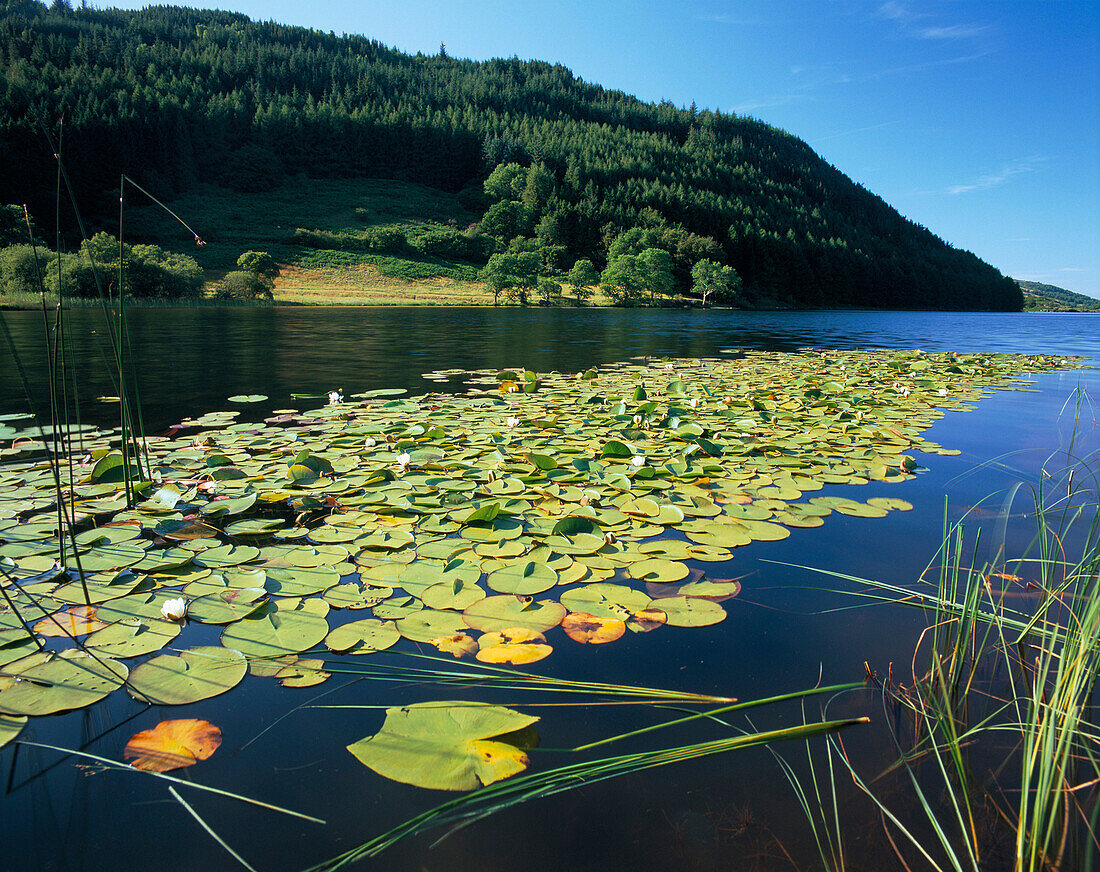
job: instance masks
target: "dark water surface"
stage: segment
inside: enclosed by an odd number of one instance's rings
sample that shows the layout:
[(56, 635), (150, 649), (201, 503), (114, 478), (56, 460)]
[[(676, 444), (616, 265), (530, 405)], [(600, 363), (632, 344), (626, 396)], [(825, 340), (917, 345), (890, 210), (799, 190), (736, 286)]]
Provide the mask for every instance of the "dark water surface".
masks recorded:
[[(1037, 352), (1084, 356), (1100, 364), (1100, 317), (1088, 315), (878, 312), (767, 313), (621, 310), (279, 308), (250, 310), (136, 310), (130, 319), (148, 431), (157, 432), (186, 416), (229, 407), (230, 394), (262, 393), (271, 398), (244, 415), (295, 405), (291, 392), (359, 391), (382, 387), (435, 388), (420, 375), (434, 369), (524, 366), (531, 369), (573, 371), (638, 355), (702, 357), (730, 348), (921, 348), (925, 350)], [(558, 644), (552, 657), (529, 669), (556, 676), (657, 686), (750, 698), (863, 678), (865, 668), (908, 670), (925, 617), (897, 607), (840, 610), (853, 602), (824, 588), (822, 577), (779, 564), (801, 564), (902, 583), (915, 580), (936, 553), (947, 503), (949, 520), (976, 506), (974, 526), (989, 518), (979, 557), (997, 546), (1002, 493), (1016, 482), (1035, 482), (1044, 459), (1068, 445), (1074, 422), (1063, 406), (1079, 387), (1095, 398), (1100, 381), (1096, 370), (1037, 375), (1033, 392), (1001, 392), (936, 422), (926, 436), (962, 454), (921, 458), (930, 468), (905, 483), (826, 489), (862, 500), (879, 495), (908, 499), (916, 510), (872, 520), (833, 515), (818, 529), (794, 530), (788, 540), (739, 548), (728, 567), (707, 566), (709, 575), (743, 577), (742, 596), (727, 602), (728, 619), (712, 628), (641, 633), (601, 647)], [(118, 759), (128, 737), (168, 716), (209, 718), (222, 728), (225, 743), (211, 759), (179, 776), (326, 818), (325, 827), (298, 821), (209, 794), (183, 792), (196, 811), (259, 871), (299, 870), (367, 839), (448, 797), (386, 781), (357, 764), (344, 747), (379, 727), (381, 712), (300, 707), (315, 704), (391, 704), (460, 696), (433, 688), (344, 684), (338, 677), (317, 688), (293, 691), (251, 677), (224, 697), (169, 710), (143, 707), (117, 692), (98, 706), (61, 717), (32, 720), (21, 738)], [(357, 868), (395, 870), (810, 869), (815, 856), (805, 820), (768, 749), (754, 749), (609, 781), (513, 809), (456, 832), (433, 848), (433, 837), (415, 837)], [(132, 773), (99, 771), (48, 750), (9, 746), (0, 752), (0, 870), (217, 870), (240, 868), (167, 793), (166, 783)], [(668, 712), (611, 707), (536, 709), (543, 748), (563, 748), (672, 717)], [(871, 715), (875, 725), (846, 734), (846, 745), (872, 775), (893, 760), (881, 704), (869, 692), (832, 702), (829, 716)], [(841, 791), (851, 869), (897, 869), (873, 817), (846, 786)], [(98, 348), (102, 316), (80, 311), (69, 316), (83, 397), (115, 393)], [(3, 311), (34, 394), (41, 396), (41, 314)], [(728, 736), (721, 725), (695, 723), (671, 734), (609, 747), (607, 754)], [(0, 415), (29, 407), (7, 348), (0, 348)], [(1100, 448), (1096, 417), (1088, 407), (1077, 425), (1078, 454)], [(760, 729), (796, 724), (802, 714), (791, 706), (752, 714)], [(1028, 529), (1017, 506), (1000, 533), (1010, 546)], [(534, 754), (533, 770), (574, 761), (569, 756)], [(112, 409), (85, 400), (85, 417), (107, 421)], [(804, 745), (777, 748), (804, 770)], [(519, 703), (518, 694), (476, 697)], [(816, 701), (806, 707), (809, 718), (821, 715)]]

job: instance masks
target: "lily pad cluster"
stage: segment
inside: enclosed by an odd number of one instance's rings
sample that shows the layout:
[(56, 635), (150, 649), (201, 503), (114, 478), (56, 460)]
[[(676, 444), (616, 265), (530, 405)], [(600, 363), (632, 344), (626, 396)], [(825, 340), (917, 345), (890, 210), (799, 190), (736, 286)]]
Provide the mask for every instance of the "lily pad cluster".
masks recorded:
[[(872, 518), (911, 507), (896, 496), (860, 500), (826, 491), (829, 486), (904, 481), (921, 468), (915, 454), (953, 453), (919, 435), (945, 409), (964, 409), (991, 388), (1020, 387), (1020, 373), (1079, 366), (1079, 361), (1043, 356), (924, 354), (917, 352), (808, 351), (797, 354), (737, 352), (721, 359), (639, 360), (572, 374), (516, 371), (428, 374), (429, 380), (463, 378), (466, 392), (408, 397), (400, 390), (371, 391), (306, 412), (281, 409), (262, 422), (238, 421), (239, 411), (206, 413), (144, 443), (152, 479), (134, 484), (140, 499), (127, 506), (123, 484), (128, 462), (105, 434), (60, 432), (61, 454), (53, 464), (32, 454), (46, 443), (11, 415), (0, 421), (7, 459), (0, 469), (0, 744), (16, 733), (24, 717), (78, 708), (123, 687), (137, 700), (166, 705), (192, 703), (231, 689), (250, 671), (298, 687), (325, 680), (325, 659), (384, 651), (402, 640), (489, 662), (530, 663), (570, 639), (585, 645), (611, 643), (628, 633), (716, 624), (727, 616), (721, 602), (740, 590), (727, 565), (740, 546), (786, 538), (794, 528), (820, 526), (832, 512)], [(222, 627), (219, 645), (186, 646), (188, 623)]]

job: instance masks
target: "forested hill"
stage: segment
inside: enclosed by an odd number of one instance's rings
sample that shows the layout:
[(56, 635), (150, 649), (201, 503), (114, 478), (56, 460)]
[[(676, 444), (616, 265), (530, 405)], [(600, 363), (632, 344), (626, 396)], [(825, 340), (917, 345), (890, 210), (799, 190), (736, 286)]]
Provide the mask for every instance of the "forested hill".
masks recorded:
[(1042, 283), (1017, 279), (1016, 281), (1023, 291), (1025, 308), (1052, 311), (1100, 311), (1100, 300), (1090, 296), (1074, 292), (1060, 287)]
[[(467, 194), (478, 212), (490, 206), (495, 229), (561, 248), (563, 267), (584, 256), (603, 267), (610, 244), (625, 228), (647, 228), (642, 245), (666, 249), (681, 287), (696, 260), (711, 259), (736, 268), (747, 299), (785, 304), (1019, 310), (1023, 301), (1018, 285), (970, 253), (952, 248), (823, 161), (803, 141), (755, 119), (652, 103), (584, 82), (560, 65), (512, 58), (481, 62), (403, 54), (368, 38), (251, 21), (242, 15), (164, 6), (132, 12), (0, 0), (0, 157), (0, 203), (28, 203), (40, 227), (53, 223), (56, 166), (43, 129), (55, 134), (64, 117), (63, 154), (78, 197), (93, 221), (116, 213), (119, 176), (123, 171), (157, 194), (171, 197), (206, 181), (256, 191), (291, 175), (396, 178)], [(496, 166), (511, 162), (529, 167), (521, 187), (495, 204), (482, 198), (481, 184)]]

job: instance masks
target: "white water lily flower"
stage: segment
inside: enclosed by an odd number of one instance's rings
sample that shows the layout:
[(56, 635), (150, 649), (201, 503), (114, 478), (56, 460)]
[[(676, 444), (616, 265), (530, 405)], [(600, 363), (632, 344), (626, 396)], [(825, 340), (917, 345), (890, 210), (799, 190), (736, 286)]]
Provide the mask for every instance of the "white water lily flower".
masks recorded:
[(631, 461), (632, 465), (636, 467), (641, 467), (645, 465), (646, 460), (643, 455), (638, 454), (631, 457)]
[(642, 423), (642, 417), (640, 414), (636, 414), (633, 418), (633, 422), (636, 426), (640, 426)]
[(671, 363), (666, 363), (665, 368), (668, 372), (674, 369), (674, 365)]
[(329, 392), (328, 397), (328, 405), (335, 405), (343, 402), (343, 397), (340, 391), (337, 390)]
[(506, 425), (510, 428), (516, 427), (520, 422), (519, 417), (509, 416), (506, 421)]
[(411, 456), (406, 452), (402, 452), (396, 459), (397, 464), (403, 469), (408, 467), (411, 461)]
[(696, 409), (699, 402), (698, 398), (691, 398), (689, 404), (692, 409)]
[(186, 615), (187, 609), (187, 600), (181, 597), (179, 598), (171, 599), (164, 602), (161, 608), (161, 614), (166, 620), (175, 621), (182, 621)]
[(364, 440), (364, 447), (373, 447), (377, 444), (375, 439), (371, 437), (366, 437)]
[(938, 394), (939, 392), (939, 396), (944, 397), (948, 396), (948, 392), (946, 388), (940, 388)]

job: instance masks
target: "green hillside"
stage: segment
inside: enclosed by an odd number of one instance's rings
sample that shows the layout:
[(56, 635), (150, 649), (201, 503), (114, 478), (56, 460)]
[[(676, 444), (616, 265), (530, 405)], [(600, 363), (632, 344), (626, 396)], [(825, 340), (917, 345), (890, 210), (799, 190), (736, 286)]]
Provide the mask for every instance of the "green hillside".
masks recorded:
[(1071, 291), (1052, 285), (1016, 279), (1024, 295), (1024, 308), (1028, 310), (1057, 311), (1100, 311), (1100, 299)]
[[(667, 268), (671, 281), (660, 294), (690, 291), (692, 266), (703, 259), (730, 266), (744, 285), (737, 302), (755, 304), (1019, 310), (1023, 299), (1018, 286), (975, 256), (947, 244), (823, 161), (803, 141), (755, 119), (644, 101), (582, 81), (561, 65), (511, 58), (481, 62), (403, 54), (366, 37), (337, 35), (251, 20), (239, 14), (160, 6), (134, 12), (0, 1), (0, 152), (17, 171), (0, 173), (0, 203), (27, 203), (38, 225), (49, 231), (54, 220), (56, 172), (52, 145), (64, 117), (61, 148), (77, 198), (93, 230), (116, 226), (119, 176), (124, 172), (163, 200), (193, 195), (209, 183), (247, 193), (271, 190), (291, 179), (388, 178), (457, 194), (472, 223), (421, 234), (419, 253), (480, 267), (493, 253), (536, 254), (540, 274), (564, 273), (581, 257), (604, 269), (610, 255), (630, 257), (650, 271)], [(296, 241), (317, 250), (368, 253), (413, 243), (365, 232), (332, 235), (300, 234)], [(66, 213), (62, 227), (74, 245), (74, 217)], [(292, 222), (304, 231), (317, 230), (304, 215)]]

